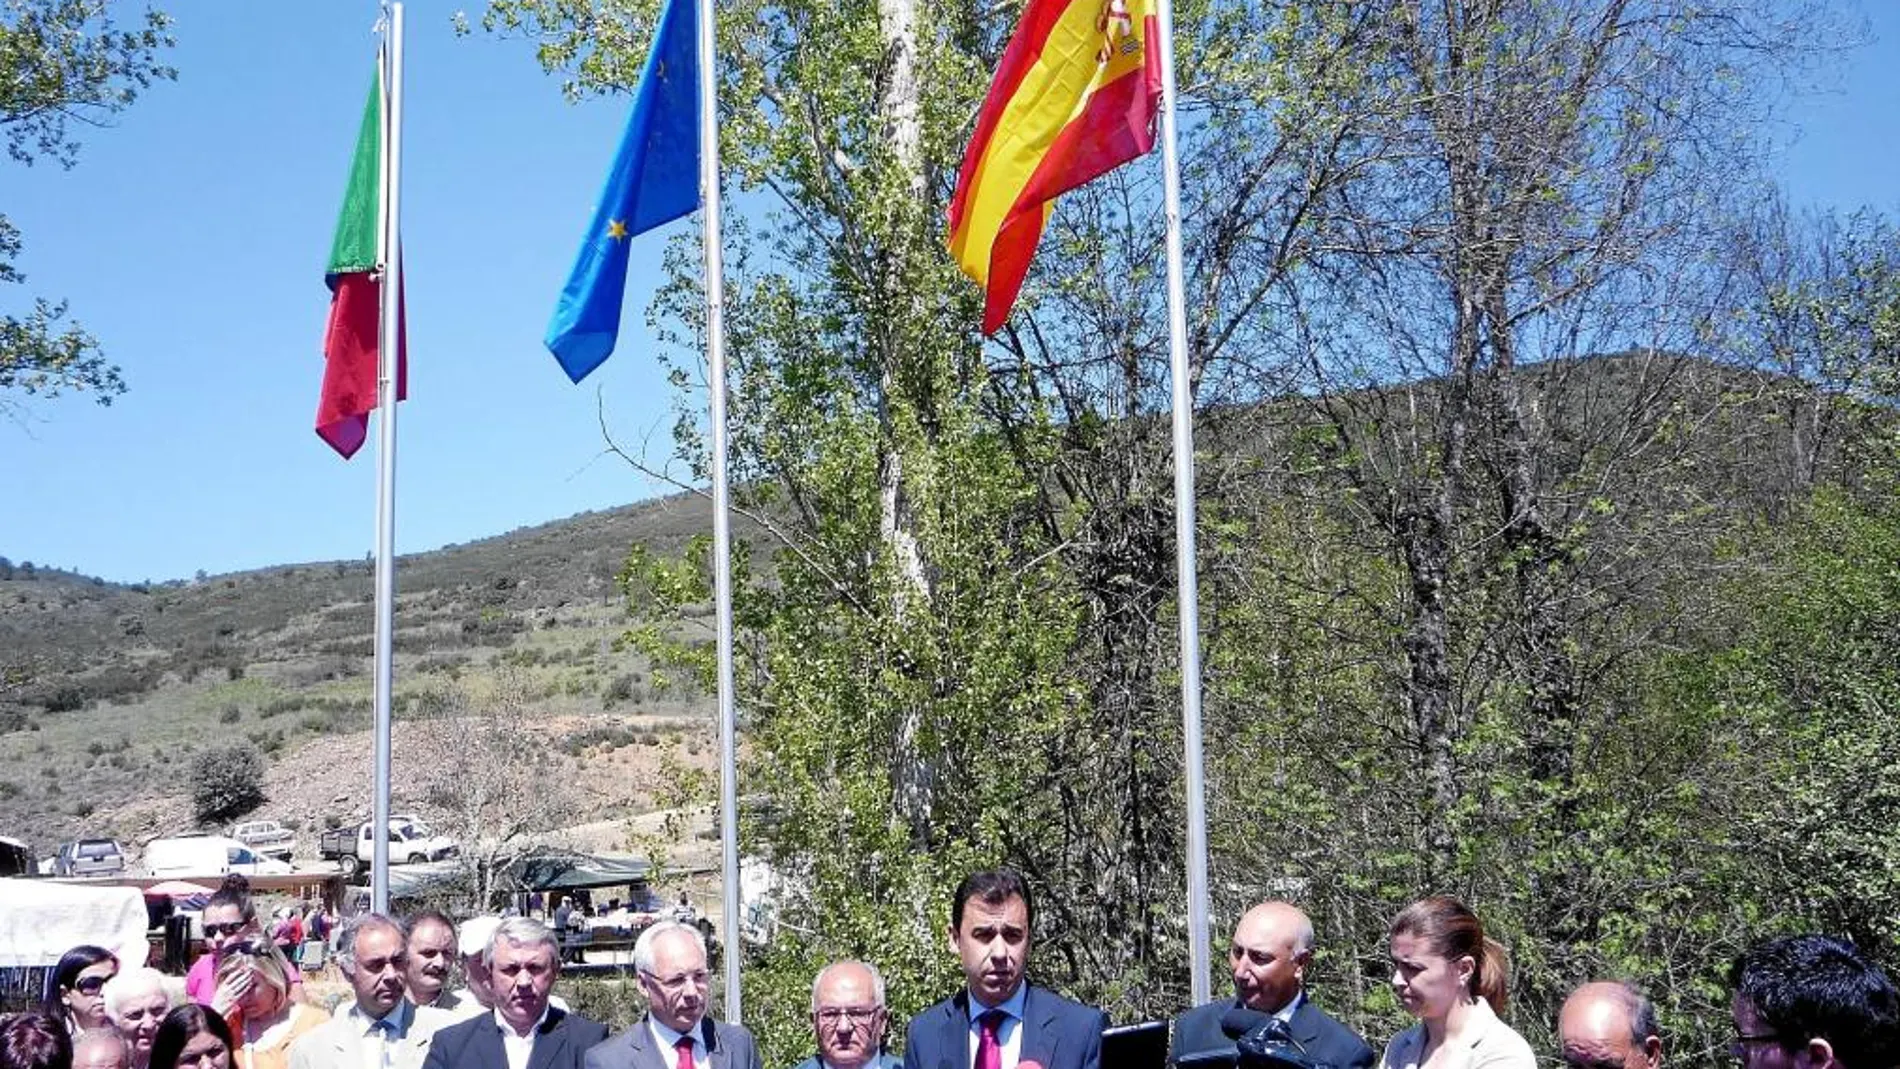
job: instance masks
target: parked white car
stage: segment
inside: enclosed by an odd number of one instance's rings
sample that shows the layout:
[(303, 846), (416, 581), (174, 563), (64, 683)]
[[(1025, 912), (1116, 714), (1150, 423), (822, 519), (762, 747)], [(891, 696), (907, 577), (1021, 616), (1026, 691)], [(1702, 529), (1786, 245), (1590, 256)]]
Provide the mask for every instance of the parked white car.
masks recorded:
[(212, 835), (194, 835), (153, 840), (144, 847), (144, 863), (152, 876), (219, 876), (236, 873), (249, 876), (288, 874), (294, 870), (287, 862), (266, 857), (237, 839)]
[(230, 837), (243, 843), (259, 854), (288, 862), (293, 854), (296, 840), (293, 832), (274, 820), (254, 820), (237, 823), (231, 830)]

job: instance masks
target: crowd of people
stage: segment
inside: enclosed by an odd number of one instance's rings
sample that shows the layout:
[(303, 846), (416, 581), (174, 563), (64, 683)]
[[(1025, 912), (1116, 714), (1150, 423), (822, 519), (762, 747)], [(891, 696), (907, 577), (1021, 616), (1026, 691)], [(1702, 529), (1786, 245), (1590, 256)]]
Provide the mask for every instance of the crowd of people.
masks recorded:
[[(559, 931), (527, 916), (475, 917), (460, 924), (433, 910), (402, 919), (371, 912), (351, 917), (337, 931), (336, 959), (351, 994), (330, 1013), (304, 1000), (301, 976), (262, 925), (243, 885), (226, 884), (203, 910), (206, 953), (190, 968), (181, 1004), (173, 1005), (166, 976), (142, 965), (124, 967), (100, 947), (75, 947), (54, 967), (41, 1010), (0, 1018), (0, 1069), (516, 1069), (762, 1069), (758, 1048), (745, 1028), (710, 1018), (707, 947), (699, 927), (666, 919), (642, 930), (631, 955), (647, 1014), (619, 1035), (571, 1010), (552, 991), (563, 966)], [(1442, 895), (1414, 902), (1396, 916), (1388, 932), (1391, 990), (1416, 1023), (1388, 1039), (1381, 1053), (1321, 1008), (1305, 987), (1316, 939), (1312, 921), (1292, 903), (1268, 900), (1245, 912), (1234, 928), (1228, 954), (1234, 994), (1184, 1012), (1171, 1024), (1168, 1061), (1179, 1069), (1267, 1066), (1339, 1069), (1535, 1069), (1538, 1054), (1505, 1020), (1509, 956), (1464, 903)], [(1028, 981), (1034, 901), (1020, 874), (993, 869), (966, 876), (953, 894), (947, 940), (965, 975), (962, 988), (911, 1018), (901, 1058), (886, 1052), (886, 987), (875, 964), (854, 960), (833, 961), (815, 975), (811, 995), (812, 1054), (793, 1069), (1104, 1069), (1105, 1014)], [(1900, 1064), (1900, 996), (1886, 974), (1845, 940), (1807, 934), (1770, 940), (1743, 952), (1729, 974), (1735, 1035), (1729, 1052), (1747, 1069), (1896, 1069)], [(1569, 1069), (1661, 1069), (1667, 1046), (1655, 1009), (1639, 988), (1612, 977), (1584, 983), (1560, 1007), (1554, 1056)], [(466, 986), (449, 988), (458, 964)]]

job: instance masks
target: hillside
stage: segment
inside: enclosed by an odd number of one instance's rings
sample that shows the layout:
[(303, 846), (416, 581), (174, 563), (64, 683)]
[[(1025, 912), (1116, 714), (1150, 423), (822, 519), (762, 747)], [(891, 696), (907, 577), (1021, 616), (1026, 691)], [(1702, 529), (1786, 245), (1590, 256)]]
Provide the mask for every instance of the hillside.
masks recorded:
[[(84, 835), (113, 835), (128, 845), (191, 828), (191, 759), (205, 748), (246, 741), (267, 755), (266, 802), (256, 813), (307, 830), (366, 812), (371, 758), (372, 568), (366, 561), (297, 564), (158, 586), (113, 584), (16, 562), (0, 571), (0, 833), (27, 839), (43, 856), (62, 840)], [(505, 704), (529, 737), (550, 742), (548, 775), (582, 787), (574, 823), (617, 821), (651, 807), (646, 774), (667, 759), (709, 768), (713, 753), (710, 702), (688, 682), (651, 680), (639, 656), (615, 648), (625, 611), (613, 577), (634, 543), (672, 554), (710, 527), (710, 506), (697, 497), (679, 496), (576, 517), (398, 560), (395, 793), (399, 808), (439, 819), (458, 746), (466, 746), (468, 719)]]

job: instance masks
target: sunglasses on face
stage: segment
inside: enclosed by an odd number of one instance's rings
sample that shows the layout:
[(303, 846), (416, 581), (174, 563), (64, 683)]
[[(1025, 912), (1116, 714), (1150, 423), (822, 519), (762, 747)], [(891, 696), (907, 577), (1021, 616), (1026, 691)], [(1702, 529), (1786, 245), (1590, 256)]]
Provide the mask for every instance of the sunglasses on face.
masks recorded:
[(112, 978), (111, 976), (95, 976), (80, 977), (71, 985), (72, 989), (89, 996), (98, 994), (108, 980)]
[(207, 938), (215, 936), (235, 936), (247, 928), (249, 922), (241, 922), (217, 923), (204, 923), (203, 928), (204, 933)]

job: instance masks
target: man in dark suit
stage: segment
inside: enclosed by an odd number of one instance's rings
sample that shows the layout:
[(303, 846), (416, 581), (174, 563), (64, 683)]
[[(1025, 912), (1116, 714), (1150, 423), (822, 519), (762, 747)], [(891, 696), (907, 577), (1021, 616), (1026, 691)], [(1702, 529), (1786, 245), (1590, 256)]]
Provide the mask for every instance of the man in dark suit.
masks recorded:
[(1222, 1032), (1221, 1018), (1231, 1010), (1244, 1009), (1279, 1018), (1287, 1023), (1288, 1031), (1314, 1061), (1338, 1069), (1366, 1069), (1376, 1063), (1374, 1052), (1359, 1036), (1320, 1010), (1303, 990), (1304, 971), (1312, 958), (1314, 939), (1313, 925), (1304, 913), (1289, 903), (1270, 901), (1254, 906), (1241, 919), (1234, 930), (1229, 957), (1236, 997), (1213, 1002), (1184, 1012), (1174, 1023), (1170, 1061), (1197, 1054), (1235, 1051), (1235, 1038)]
[(949, 931), (950, 948), (959, 956), (966, 979), (965, 989), (923, 1011), (909, 1023), (903, 1069), (1099, 1069), (1105, 1016), (1101, 1011), (1072, 1002), (1047, 989), (1025, 982), (1033, 916), (1029, 890), (1021, 876), (1009, 869), (975, 873), (963, 879), (953, 898)]
[(664, 920), (645, 929), (636, 942), (632, 958), (649, 1005), (648, 1014), (627, 1031), (587, 1051), (584, 1069), (761, 1069), (760, 1055), (750, 1033), (742, 1027), (707, 1018), (709, 979), (704, 938), (695, 926)]
[(522, 916), (504, 919), (496, 929), (483, 956), (494, 999), (493, 1010), (436, 1031), (423, 1069), (580, 1069), (586, 1050), (607, 1038), (606, 1026), (549, 1005), (549, 997), (560, 967), (558, 938), (540, 922)]

